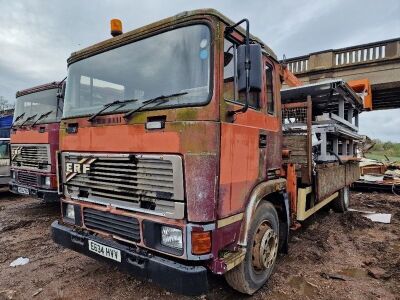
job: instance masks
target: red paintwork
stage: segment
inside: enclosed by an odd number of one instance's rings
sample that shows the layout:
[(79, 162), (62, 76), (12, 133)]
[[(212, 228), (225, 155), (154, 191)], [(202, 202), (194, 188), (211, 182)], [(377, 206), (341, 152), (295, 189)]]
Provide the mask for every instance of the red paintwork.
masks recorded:
[[(207, 105), (193, 108), (182, 108), (137, 112), (127, 124), (120, 113), (109, 116), (99, 116), (96, 122), (105, 125), (96, 125), (87, 121), (87, 117), (62, 120), (60, 130), (60, 150), (78, 152), (151, 153), (173, 153), (182, 155), (184, 163), (184, 175), (187, 206), (187, 221), (193, 223), (214, 223), (218, 220), (244, 211), (252, 190), (259, 182), (267, 180), (267, 169), (280, 169), (282, 160), (281, 155), (281, 137), (282, 133), (280, 115), (280, 68), (278, 62), (266, 56), (262, 59), (275, 67), (274, 79), (275, 115), (266, 114), (266, 98), (265, 91), (261, 92), (260, 111), (249, 109), (246, 113), (236, 115), (234, 121), (226, 112), (241, 107), (223, 100), (223, 39), (224, 23), (213, 20), (212, 28), (220, 30), (215, 34), (214, 52), (213, 97)], [(216, 273), (223, 269), (217, 253), (222, 249), (235, 250), (241, 226), (240, 221), (224, 227), (215, 229), (212, 234), (213, 245), (212, 252), (215, 259), (207, 265)], [(166, 116), (165, 129), (148, 131), (144, 128), (147, 118), (154, 116)], [(182, 222), (169, 220), (147, 214), (135, 213), (140, 219), (152, 219), (167, 223), (173, 223), (183, 227)], [(78, 124), (78, 132), (74, 134), (66, 134), (67, 124)], [(259, 148), (260, 133), (267, 135), (267, 148)], [(237, 39), (243, 39), (238, 33), (233, 32)], [(265, 74), (263, 74), (264, 87), (266, 81)], [(79, 202), (73, 202), (82, 205), (86, 205)]]
[(16, 95), (17, 98), (22, 96), (25, 95), (35, 93), (42, 91), (51, 89), (55, 89), (59, 88), (62, 83), (63, 82), (56, 81), (54, 82), (53, 82), (30, 88), (23, 90), (17, 92)]
[[(61, 129), (62, 133), (60, 148), (63, 151), (134, 153), (163, 153), (182, 154), (185, 168), (186, 195), (188, 204), (188, 220), (192, 222), (207, 222), (215, 220), (215, 212), (217, 183), (215, 179), (217, 175), (219, 125), (215, 122), (206, 121), (194, 122), (180, 121), (178, 122), (167, 122), (164, 130), (147, 131), (144, 124), (89, 127), (78, 127), (78, 134), (66, 134), (63, 124)], [(85, 120), (80, 120), (78, 124), (85, 124)]]
[[(280, 83), (278, 74), (275, 72), (274, 77), (275, 115), (269, 115), (265, 113), (266, 109), (266, 97), (265, 93), (261, 93), (260, 103), (261, 107), (259, 111), (249, 108), (246, 113), (237, 115), (234, 123), (227, 117), (225, 111), (221, 111), (221, 135), (220, 186), (218, 212), (219, 219), (244, 211), (249, 195), (256, 184), (267, 179), (267, 169), (281, 168), (281, 134), (282, 134), (280, 113)], [(263, 150), (259, 148), (259, 137), (262, 132), (267, 135), (267, 148)], [(275, 62), (264, 57), (264, 64), (267, 62), (278, 70), (279, 65)], [(241, 108), (237, 105), (232, 105), (231, 110)], [(263, 74), (263, 81), (265, 87), (265, 74)]]
[[(50, 144), (51, 168), (51, 172), (49, 173), (41, 171), (24, 171), (28, 172), (32, 172), (36, 174), (46, 174), (50, 175), (53, 189), (57, 189), (56, 174), (56, 152), (59, 148), (59, 123), (51, 123), (47, 124), (37, 124), (33, 127), (27, 126), (22, 127), (15, 130), (11, 130), (10, 139), (10, 144)], [(19, 170), (19, 168), (11, 167), (11, 170)], [(43, 129), (44, 127), (44, 132), (39, 132), (39, 130)]]

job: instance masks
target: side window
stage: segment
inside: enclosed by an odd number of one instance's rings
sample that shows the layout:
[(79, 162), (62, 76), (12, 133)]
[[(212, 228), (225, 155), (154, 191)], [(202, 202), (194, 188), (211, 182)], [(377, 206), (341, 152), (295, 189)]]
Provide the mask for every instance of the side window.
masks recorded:
[(237, 99), (235, 85), (236, 87), (236, 79), (235, 74), (236, 69), (235, 65), (236, 59), (236, 45), (229, 41), (230, 40), (225, 39), (224, 42), (224, 86), (223, 91), (224, 99), (233, 101)]
[(270, 114), (274, 115), (275, 113), (275, 105), (273, 89), (273, 70), (272, 66), (268, 65), (267, 64), (265, 68), (266, 74), (266, 94), (267, 110), (268, 114)]
[[(237, 45), (229, 40), (225, 39), (224, 42), (224, 100), (231, 101), (244, 104), (245, 102), (246, 91), (237, 91), (237, 58), (236, 53)], [(251, 108), (259, 110), (260, 108), (260, 92), (250, 91), (249, 96), (249, 105)]]

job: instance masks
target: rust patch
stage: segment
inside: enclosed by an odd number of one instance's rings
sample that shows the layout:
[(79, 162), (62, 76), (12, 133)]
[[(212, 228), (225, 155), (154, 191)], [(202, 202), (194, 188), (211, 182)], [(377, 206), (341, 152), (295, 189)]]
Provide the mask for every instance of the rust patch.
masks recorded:
[(185, 173), (186, 183), (186, 189), (188, 212), (188, 220), (191, 222), (203, 222), (214, 221), (216, 218), (216, 213), (217, 197), (216, 199), (218, 178), (217, 174), (218, 158), (216, 154), (189, 154), (184, 156), (186, 175)]
[(346, 177), (346, 170), (344, 165), (338, 165), (336, 166), (332, 166), (321, 168), (317, 170), (317, 187), (316, 191), (317, 199), (320, 200), (324, 199), (345, 186), (347, 181), (345, 181)]

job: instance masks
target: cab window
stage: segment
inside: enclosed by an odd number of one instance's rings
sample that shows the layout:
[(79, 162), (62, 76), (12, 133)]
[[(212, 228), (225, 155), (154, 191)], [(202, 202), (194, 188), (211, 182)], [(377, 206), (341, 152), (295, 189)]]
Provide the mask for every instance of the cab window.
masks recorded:
[(275, 105), (274, 101), (273, 84), (273, 70), (272, 66), (268, 65), (267, 64), (265, 68), (266, 76), (266, 95), (267, 109), (267, 113), (273, 115), (275, 114)]
[(235, 63), (236, 57), (236, 44), (233, 43), (226, 39), (225, 38), (224, 45), (224, 86), (223, 91), (224, 99), (229, 101), (234, 101), (237, 97), (235, 86), (236, 86), (237, 79), (235, 75), (236, 73), (236, 67)]

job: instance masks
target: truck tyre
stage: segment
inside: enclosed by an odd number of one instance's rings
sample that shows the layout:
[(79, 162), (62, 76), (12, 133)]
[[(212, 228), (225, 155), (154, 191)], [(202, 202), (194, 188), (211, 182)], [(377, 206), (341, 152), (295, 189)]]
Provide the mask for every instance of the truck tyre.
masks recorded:
[(263, 286), (269, 278), (272, 273), (275, 266), (279, 244), (279, 220), (277, 212), (273, 205), (268, 202), (262, 202), (258, 207), (253, 218), (248, 234), (245, 258), (240, 264), (225, 274), (225, 279), (231, 287), (240, 292), (251, 295)]
[(335, 199), (332, 202), (332, 209), (336, 212), (342, 213), (348, 210), (350, 199), (350, 191), (348, 186), (346, 186), (339, 191), (339, 196)]

